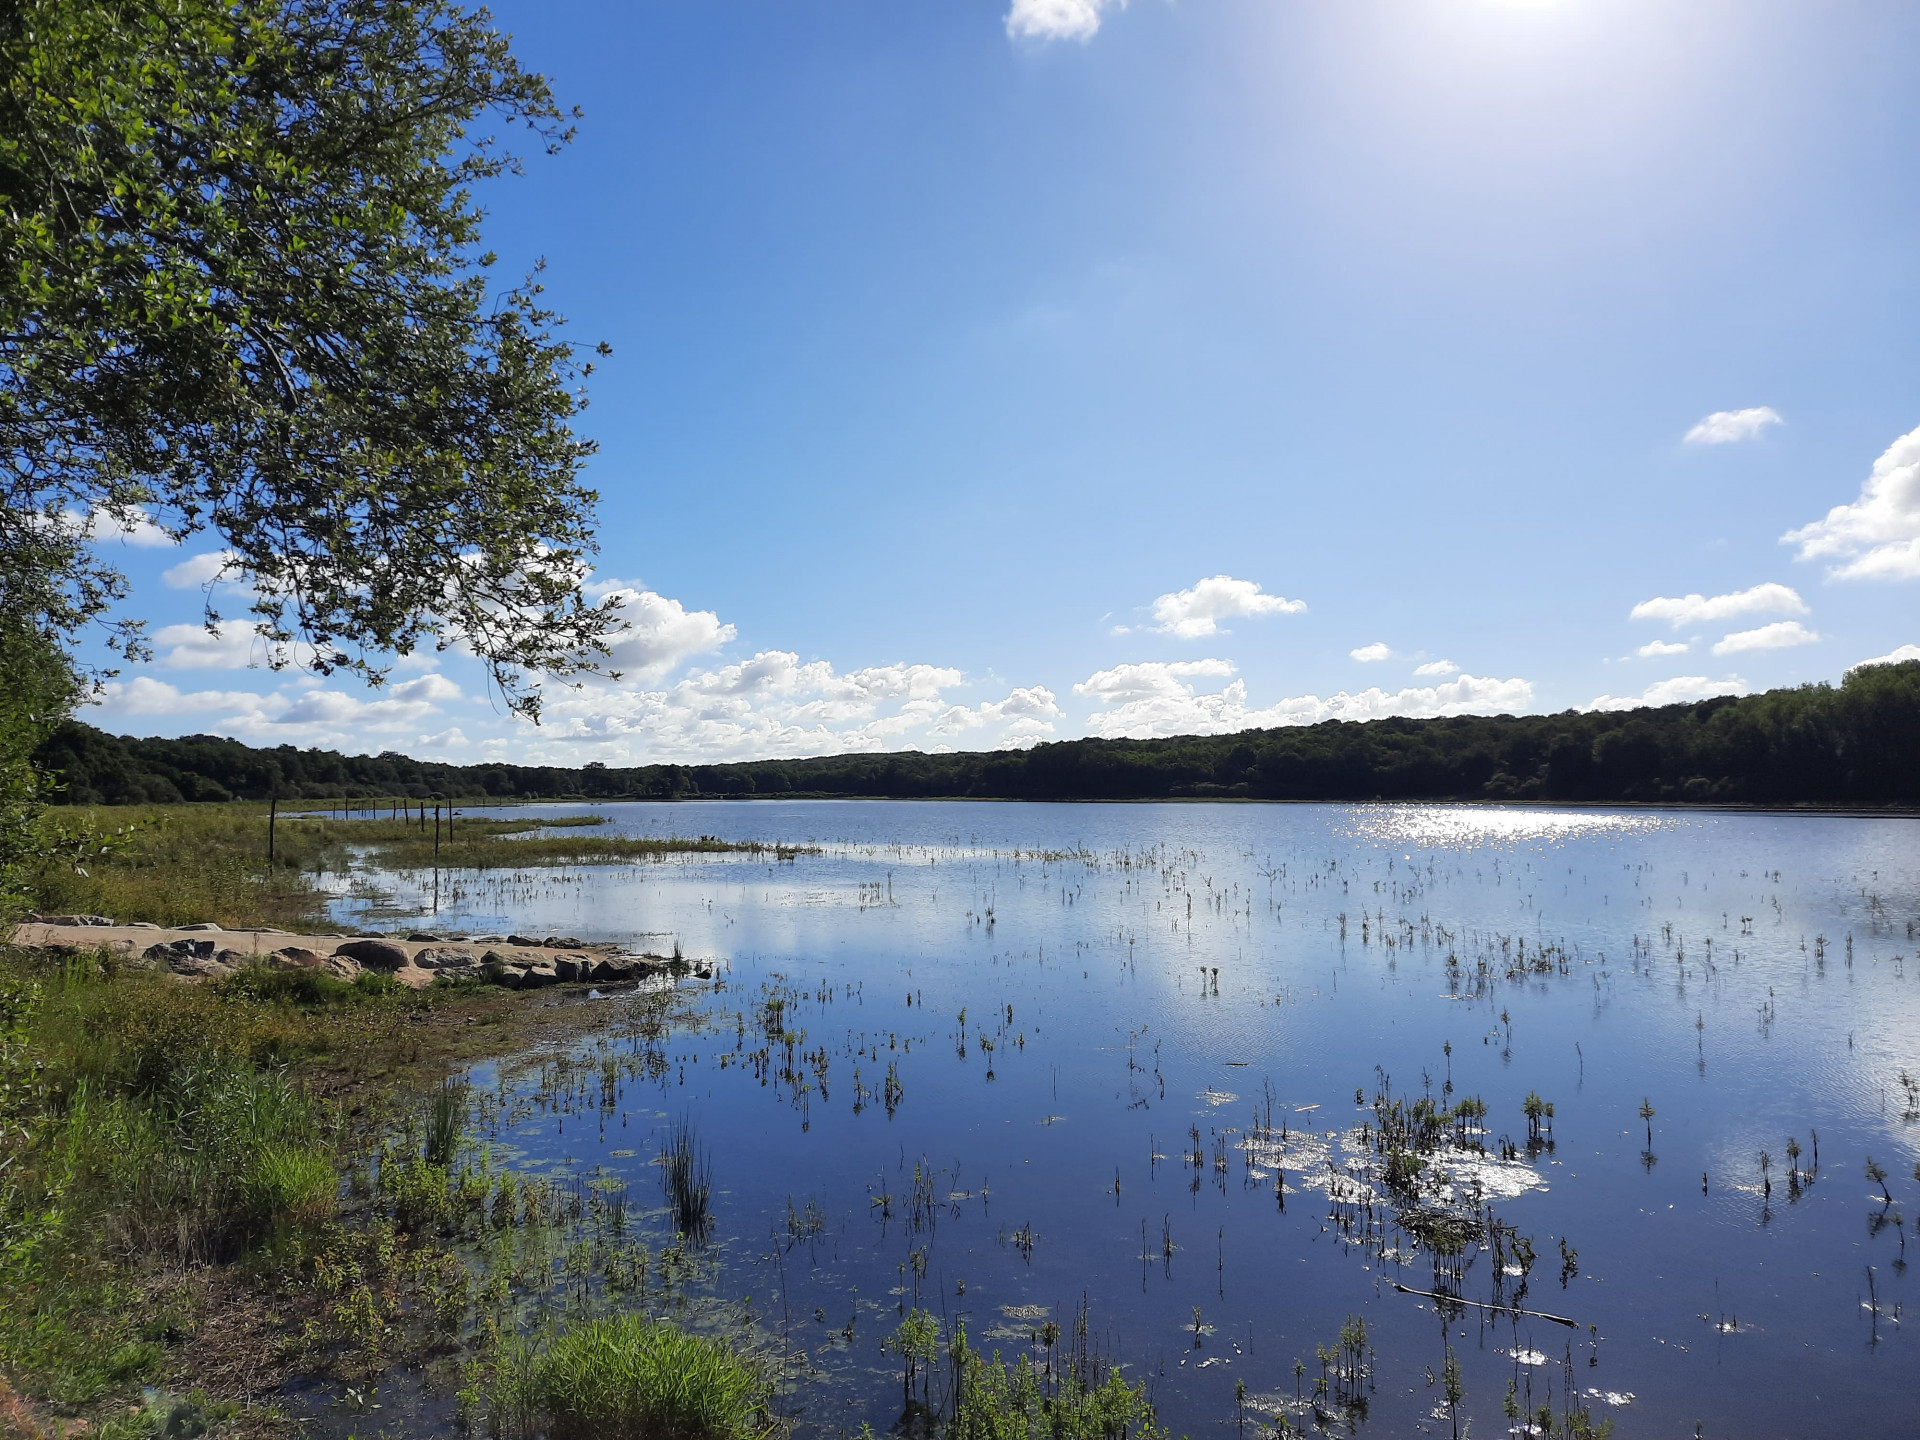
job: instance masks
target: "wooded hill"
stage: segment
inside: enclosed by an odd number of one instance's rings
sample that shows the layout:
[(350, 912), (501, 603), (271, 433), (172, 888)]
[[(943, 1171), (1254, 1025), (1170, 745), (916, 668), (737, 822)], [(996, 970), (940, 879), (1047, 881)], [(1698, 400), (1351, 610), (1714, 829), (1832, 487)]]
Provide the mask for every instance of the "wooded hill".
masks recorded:
[(1883, 806), (1920, 804), (1920, 661), (1854, 669), (1838, 687), (1814, 684), (1744, 697), (1615, 712), (1343, 722), (1158, 740), (1076, 740), (1005, 752), (855, 754), (728, 764), (555, 767), (490, 762), (465, 766), (422, 761), (391, 752), (369, 757), (287, 746), (263, 749), (208, 735), (165, 740), (116, 737), (75, 721), (64, 724), (37, 751), (38, 765), (63, 777), (68, 803), (109, 804), (404, 795), (481, 799), (760, 797), (957, 797), (1052, 800), (1194, 798), (1297, 800), (1513, 799)]

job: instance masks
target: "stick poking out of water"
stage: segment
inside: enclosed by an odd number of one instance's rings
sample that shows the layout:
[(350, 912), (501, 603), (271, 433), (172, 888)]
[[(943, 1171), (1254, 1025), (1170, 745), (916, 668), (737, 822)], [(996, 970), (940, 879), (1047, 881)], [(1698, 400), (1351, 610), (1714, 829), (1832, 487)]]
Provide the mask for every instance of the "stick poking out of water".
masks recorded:
[(1510, 1313), (1545, 1319), (1554, 1323), (1571, 1328), (1579, 1329), (1579, 1323), (1573, 1319), (1549, 1313), (1477, 1301), (1443, 1293), (1416, 1289), (1397, 1282), (1390, 1282), (1398, 1292), (1504, 1313)]

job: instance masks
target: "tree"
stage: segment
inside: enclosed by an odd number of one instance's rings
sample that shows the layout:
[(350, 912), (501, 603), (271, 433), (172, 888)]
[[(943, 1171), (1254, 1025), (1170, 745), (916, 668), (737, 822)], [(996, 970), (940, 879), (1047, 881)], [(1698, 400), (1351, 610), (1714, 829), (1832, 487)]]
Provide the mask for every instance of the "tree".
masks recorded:
[(277, 664), (297, 656), (321, 673), (356, 669), (378, 684), (388, 657), (458, 642), (480, 657), (514, 710), (538, 716), (540, 674), (573, 674), (602, 654), (613, 611), (582, 596), (594, 496), (578, 479), (591, 445), (571, 433), (585, 373), (534, 282), (490, 287), (473, 187), (518, 167), (480, 124), (522, 125), (549, 151), (572, 134), (544, 79), (521, 69), (487, 17), (444, 0), (15, 0), (0, 18), (0, 480), (0, 568), (8, 591), (40, 591), (39, 631), (64, 644), (123, 592), (119, 578), (85, 542), (94, 529), (155, 522), (174, 535), (215, 534)]

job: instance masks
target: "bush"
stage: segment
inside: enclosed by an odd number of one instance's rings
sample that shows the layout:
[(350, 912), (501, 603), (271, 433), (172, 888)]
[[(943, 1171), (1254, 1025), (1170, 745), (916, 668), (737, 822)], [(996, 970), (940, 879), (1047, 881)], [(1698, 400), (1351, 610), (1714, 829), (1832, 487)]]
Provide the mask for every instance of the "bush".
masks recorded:
[(1103, 1368), (1088, 1361), (1070, 1364), (1065, 1375), (1049, 1391), (1025, 1355), (1009, 1368), (996, 1352), (989, 1360), (970, 1348), (964, 1330), (957, 1333), (950, 1347), (958, 1390), (953, 1420), (945, 1431), (945, 1440), (1167, 1440), (1168, 1431), (1160, 1425), (1144, 1384), (1128, 1384), (1117, 1368)]
[(686, 1333), (671, 1325), (629, 1315), (588, 1322), (550, 1340), (544, 1348), (522, 1351), (496, 1380), (493, 1395), (495, 1430), (528, 1435), (538, 1425), (551, 1440), (756, 1440), (766, 1429), (766, 1383), (751, 1364), (723, 1342)]

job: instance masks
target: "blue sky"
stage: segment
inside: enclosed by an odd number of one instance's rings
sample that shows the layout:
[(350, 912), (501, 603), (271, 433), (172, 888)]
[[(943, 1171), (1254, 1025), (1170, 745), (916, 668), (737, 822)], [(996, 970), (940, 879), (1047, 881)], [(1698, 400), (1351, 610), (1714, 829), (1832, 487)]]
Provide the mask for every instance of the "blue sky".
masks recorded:
[(539, 730), (506, 716), (459, 654), (403, 664), (383, 691), (266, 668), (245, 630), (196, 631), (213, 542), (113, 545), (160, 640), (154, 664), (122, 672), (87, 718), (121, 733), (224, 733), (254, 742), (611, 764), (898, 748), (986, 748), (1087, 734), (1168, 734), (1385, 714), (1545, 711), (1831, 680), (1920, 636), (1920, 7), (1732, 0), (996, 0), (992, 3), (514, 3), (494, 7), (522, 59), (586, 112), (576, 144), (485, 196), (504, 270), (547, 258), (549, 295), (581, 340), (611, 342), (581, 428), (599, 442), (600, 588), (628, 595), (622, 681), (553, 689)]

